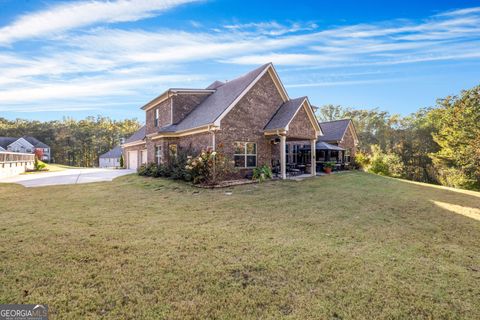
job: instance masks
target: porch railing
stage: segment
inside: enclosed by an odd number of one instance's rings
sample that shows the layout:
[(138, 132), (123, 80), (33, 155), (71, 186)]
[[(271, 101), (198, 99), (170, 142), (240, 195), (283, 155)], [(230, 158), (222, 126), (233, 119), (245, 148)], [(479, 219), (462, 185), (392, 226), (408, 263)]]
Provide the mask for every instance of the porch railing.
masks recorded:
[(15, 163), (34, 162), (34, 159), (35, 155), (33, 154), (26, 153), (8, 152), (0, 151), (0, 167), (3, 165), (8, 164)]

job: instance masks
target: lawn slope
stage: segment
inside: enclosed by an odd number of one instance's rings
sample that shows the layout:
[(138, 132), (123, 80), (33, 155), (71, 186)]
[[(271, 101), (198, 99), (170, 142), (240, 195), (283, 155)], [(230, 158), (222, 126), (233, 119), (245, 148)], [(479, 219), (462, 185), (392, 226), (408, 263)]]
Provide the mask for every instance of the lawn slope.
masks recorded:
[(290, 181), (241, 186), (231, 189), (232, 195), (222, 190), (204, 190), (165, 180), (126, 176), (107, 183), (26, 189), (17, 185), (0, 185), (0, 303), (47, 303), (55, 319), (162, 319), (208, 318), (229, 319), (286, 318), (307, 319), (480, 319), (480, 194), (456, 192), (368, 174), (351, 172), (297, 182)]

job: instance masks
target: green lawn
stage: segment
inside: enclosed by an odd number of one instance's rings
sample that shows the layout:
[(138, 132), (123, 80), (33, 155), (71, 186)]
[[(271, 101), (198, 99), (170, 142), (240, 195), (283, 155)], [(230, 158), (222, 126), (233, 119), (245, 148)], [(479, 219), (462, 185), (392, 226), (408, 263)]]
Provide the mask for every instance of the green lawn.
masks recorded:
[(46, 168), (49, 170), (45, 171), (31, 171), (23, 173), (21, 174), (37, 174), (47, 172), (53, 172), (64, 171), (70, 169), (78, 169), (83, 167), (75, 167), (66, 165), (58, 164), (52, 164), (46, 163)]
[(351, 172), (301, 181), (271, 182), (233, 188), (231, 196), (223, 190), (205, 190), (166, 180), (127, 176), (105, 183), (27, 189), (17, 185), (0, 185), (0, 303), (47, 303), (55, 319), (183, 319), (187, 318), (246, 319), (480, 319), (480, 193), (454, 191), (361, 173)]

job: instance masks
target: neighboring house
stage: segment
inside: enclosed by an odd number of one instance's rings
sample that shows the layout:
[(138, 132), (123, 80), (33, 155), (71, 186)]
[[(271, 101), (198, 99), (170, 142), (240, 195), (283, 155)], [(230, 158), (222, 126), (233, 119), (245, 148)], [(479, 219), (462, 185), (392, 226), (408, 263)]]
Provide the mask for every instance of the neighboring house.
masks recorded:
[(20, 138), (10, 137), (0, 137), (0, 147), (7, 151), (23, 153), (34, 153), (38, 149), (42, 150), (43, 154), (41, 161), (50, 161), (51, 157), (51, 150), (49, 146), (44, 143), (33, 137), (25, 136)]
[[(227, 157), (233, 160), (235, 166), (241, 174), (247, 173), (254, 167), (279, 163), (281, 177), (286, 178), (286, 141), (310, 141), (310, 145), (315, 145), (318, 136), (323, 133), (315, 117), (314, 112), (307, 97), (290, 99), (273, 65), (268, 63), (236, 79), (226, 82), (216, 81), (204, 89), (187, 89), (175, 88), (169, 89), (142, 107), (146, 114), (146, 125), (122, 144), (128, 168), (136, 168), (142, 163), (150, 162), (163, 163), (179, 149), (190, 150), (193, 155), (205, 148), (221, 149)], [(309, 170), (315, 175), (316, 166)], [(311, 157), (315, 158), (315, 152), (311, 152)]]
[(122, 150), (121, 146), (117, 146), (105, 153), (99, 156), (99, 167), (104, 168), (115, 168), (120, 167), (120, 159), (122, 155)]

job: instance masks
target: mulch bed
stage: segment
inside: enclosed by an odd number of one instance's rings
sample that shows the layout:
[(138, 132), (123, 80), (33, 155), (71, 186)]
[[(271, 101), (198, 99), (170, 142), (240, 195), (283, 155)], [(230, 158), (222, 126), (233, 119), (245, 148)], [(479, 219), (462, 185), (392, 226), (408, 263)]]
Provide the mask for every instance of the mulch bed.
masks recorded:
[(247, 179), (237, 179), (235, 180), (231, 180), (223, 181), (218, 184), (214, 185), (205, 185), (201, 184), (193, 185), (196, 187), (209, 189), (224, 188), (235, 186), (242, 185), (257, 183), (258, 182), (253, 180)]

